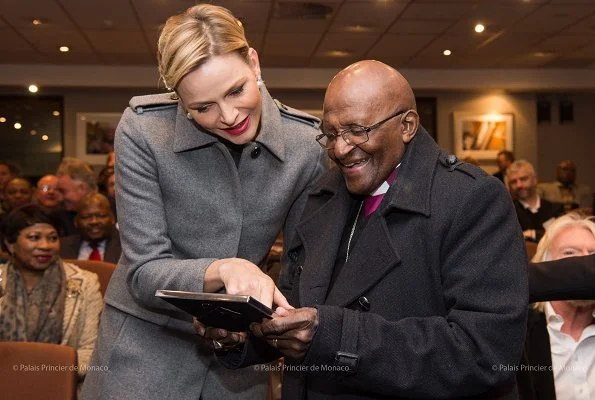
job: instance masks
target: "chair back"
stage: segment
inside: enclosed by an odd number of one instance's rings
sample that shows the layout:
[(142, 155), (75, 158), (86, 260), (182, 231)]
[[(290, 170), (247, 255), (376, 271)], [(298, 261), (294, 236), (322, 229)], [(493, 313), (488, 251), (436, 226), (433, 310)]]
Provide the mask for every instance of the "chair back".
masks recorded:
[(8, 342), (0, 342), (0, 397), (4, 399), (51, 400), (75, 400), (77, 385), (77, 356), (74, 348), (63, 345), (45, 343), (25, 342)]
[(72, 263), (78, 266), (82, 269), (87, 270), (94, 273), (98, 275), (100, 285), (100, 289), (102, 296), (104, 296), (113, 272), (117, 266), (115, 264), (103, 261), (86, 260), (70, 259), (64, 259), (64, 262)]

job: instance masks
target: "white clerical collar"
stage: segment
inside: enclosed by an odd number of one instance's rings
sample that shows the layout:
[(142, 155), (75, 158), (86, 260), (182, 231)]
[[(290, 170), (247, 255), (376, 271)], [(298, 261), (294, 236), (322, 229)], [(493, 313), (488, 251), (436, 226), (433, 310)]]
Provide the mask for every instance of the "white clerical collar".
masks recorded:
[[(390, 184), (387, 182), (385, 181), (369, 196), (372, 197), (385, 194), (389, 189), (390, 188)], [(395, 170), (399, 168), (401, 164), (400, 162), (395, 168)]]

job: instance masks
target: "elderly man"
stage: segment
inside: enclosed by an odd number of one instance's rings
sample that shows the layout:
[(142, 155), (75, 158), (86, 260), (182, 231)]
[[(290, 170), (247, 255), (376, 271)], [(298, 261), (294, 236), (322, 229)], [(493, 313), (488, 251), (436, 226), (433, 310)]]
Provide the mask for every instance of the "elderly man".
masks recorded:
[(537, 192), (537, 179), (535, 171), (532, 165), (525, 160), (518, 160), (509, 166), (507, 173), (507, 178), (510, 192), (514, 199), (514, 204), (519, 222), (523, 231), (523, 235), (526, 240), (535, 241), (539, 241), (543, 235), (547, 225), (564, 212), (562, 205), (558, 203), (552, 203), (547, 200), (540, 197)]
[(538, 185), (538, 190), (541, 197), (553, 202), (562, 203), (566, 211), (578, 208), (590, 208), (593, 200), (593, 193), (591, 189), (588, 185), (580, 184), (576, 183), (576, 164), (571, 160), (563, 160), (558, 164), (556, 172), (557, 178), (556, 182), (543, 183)]
[[(317, 139), (337, 165), (322, 179), (311, 193), (296, 235), (287, 241), (289, 265), (282, 271), (280, 286), (295, 309), (277, 309), (273, 319), (252, 325), (252, 332), (285, 355), (283, 399), (456, 398), (516, 398), (513, 366), (520, 360), (525, 328), (528, 295), (525, 248), (509, 195), (497, 179), (441, 150), (419, 123), (413, 92), (404, 77), (388, 65), (375, 61), (361, 61), (346, 68), (332, 80), (325, 95), (322, 133)], [(221, 358), (229, 366), (246, 365), (259, 340), (247, 340), (243, 359), (229, 352)], [(206, 336), (227, 343), (218, 330), (205, 330)]]
[(111, 209), (109, 200), (103, 195), (99, 193), (89, 193), (80, 203), (78, 212), (75, 218), (75, 224), (80, 234), (65, 237), (61, 239), (61, 258), (74, 259), (105, 261), (113, 263), (117, 263), (121, 254), (121, 245), (118, 231), (115, 227), (115, 219)]
[(39, 179), (36, 186), (35, 195), (37, 199), (38, 204), (42, 205), (49, 210), (56, 210), (62, 206), (62, 201), (63, 197), (61, 193), (58, 189), (58, 177), (50, 174), (51, 175), (46, 175)]
[(96, 175), (91, 167), (86, 163), (79, 159), (70, 157), (65, 157), (59, 166), (56, 174), (58, 177), (58, 188), (63, 196), (63, 204), (66, 210), (58, 215), (62, 223), (64, 231), (60, 233), (62, 237), (78, 233), (74, 224), (74, 217), (82, 199), (88, 194), (92, 192), (97, 192), (98, 188)]

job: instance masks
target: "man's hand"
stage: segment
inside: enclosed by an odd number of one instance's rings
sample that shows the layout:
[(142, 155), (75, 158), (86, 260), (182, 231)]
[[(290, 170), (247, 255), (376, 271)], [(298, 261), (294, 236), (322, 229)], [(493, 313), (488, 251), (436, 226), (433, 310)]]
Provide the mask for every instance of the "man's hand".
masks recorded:
[(278, 307), (273, 315), (273, 319), (264, 321), (261, 323), (252, 323), (251, 330), (254, 335), (265, 340), (272, 346), (278, 348), (281, 352), (287, 356), (297, 359), (303, 358), (309, 348), (317, 329), (318, 323), (317, 309), (313, 308), (286, 309), (282, 307)]
[(224, 329), (209, 327), (206, 326), (200, 322), (195, 318), (193, 318), (194, 327), (198, 335), (207, 340), (212, 340), (213, 346), (216, 350), (223, 349), (227, 350), (235, 347), (240, 344), (243, 344), (246, 340), (247, 336), (247, 332), (231, 332)]

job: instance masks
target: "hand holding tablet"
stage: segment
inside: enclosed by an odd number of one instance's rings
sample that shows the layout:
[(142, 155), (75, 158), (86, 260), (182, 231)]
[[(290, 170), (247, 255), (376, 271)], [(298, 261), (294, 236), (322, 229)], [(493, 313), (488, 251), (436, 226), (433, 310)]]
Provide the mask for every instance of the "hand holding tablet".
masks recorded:
[(261, 322), (264, 318), (268, 319), (272, 318), (272, 310), (250, 296), (209, 293), (191, 292), (167, 290), (157, 290), (155, 296), (161, 298), (166, 301), (192, 315), (200, 322), (209, 327), (221, 328), (233, 332), (241, 332), (248, 331), (251, 323), (256, 322)]

